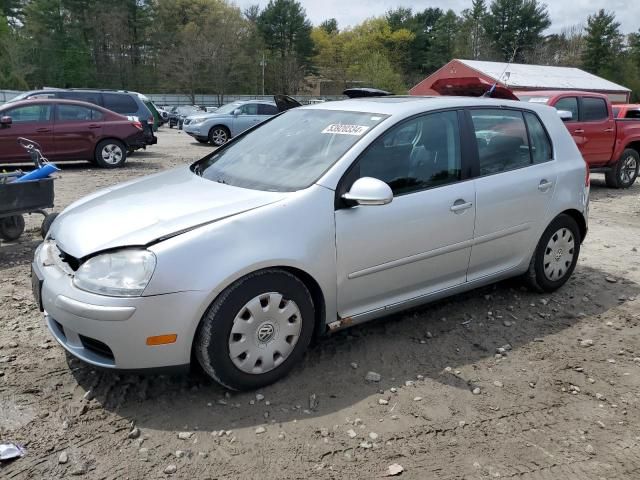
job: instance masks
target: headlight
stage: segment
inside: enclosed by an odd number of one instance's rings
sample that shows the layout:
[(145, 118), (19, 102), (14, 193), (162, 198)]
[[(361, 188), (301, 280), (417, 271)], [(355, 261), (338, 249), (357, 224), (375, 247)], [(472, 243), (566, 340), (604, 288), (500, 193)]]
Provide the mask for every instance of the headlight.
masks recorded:
[(73, 281), (75, 286), (88, 292), (110, 296), (132, 297), (141, 295), (149, 282), (156, 266), (156, 257), (151, 251), (131, 249), (98, 255), (84, 262), (76, 272)]
[(207, 118), (199, 117), (195, 117), (197, 118), (192, 118), (190, 123), (193, 125), (203, 123), (206, 119)]

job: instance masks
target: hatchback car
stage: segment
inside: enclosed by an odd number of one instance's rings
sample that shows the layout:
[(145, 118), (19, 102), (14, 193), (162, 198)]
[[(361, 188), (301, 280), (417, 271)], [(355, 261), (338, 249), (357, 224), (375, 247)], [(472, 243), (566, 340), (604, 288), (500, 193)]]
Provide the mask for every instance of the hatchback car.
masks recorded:
[(268, 120), (193, 164), (98, 192), (69, 206), (56, 220), (33, 262), (33, 289), (52, 335), (68, 352), (93, 365), (111, 369), (136, 369), (187, 366), (194, 357), (211, 377), (231, 389), (256, 389), (280, 378), (299, 363), (312, 337), (510, 277), (521, 276), (536, 290), (550, 292), (562, 286), (572, 275), (587, 228), (589, 182), (585, 162), (554, 109), (546, 106), (488, 99), (390, 97), (325, 103), (293, 109)]
[(14, 102), (27, 99), (36, 99), (52, 98), (74, 100), (91, 103), (102, 107), (122, 115), (136, 117), (141, 124), (145, 135), (145, 143), (137, 147), (130, 149), (144, 148), (148, 145), (152, 145), (157, 143), (157, 137), (153, 134), (155, 120), (152, 113), (144, 102), (146, 98), (142, 95), (135, 92), (107, 90), (79, 89), (52, 89), (37, 90), (25, 92), (12, 99), (10, 102)]
[(51, 161), (80, 160), (89, 160), (104, 168), (114, 168), (123, 166), (127, 157), (127, 151), (144, 146), (146, 141), (142, 126), (140, 122), (89, 103), (65, 100), (45, 99), (38, 99), (8, 103), (0, 107), (0, 163), (22, 163), (31, 161), (28, 152), (18, 144), (18, 138), (26, 137), (39, 143), (45, 156)]

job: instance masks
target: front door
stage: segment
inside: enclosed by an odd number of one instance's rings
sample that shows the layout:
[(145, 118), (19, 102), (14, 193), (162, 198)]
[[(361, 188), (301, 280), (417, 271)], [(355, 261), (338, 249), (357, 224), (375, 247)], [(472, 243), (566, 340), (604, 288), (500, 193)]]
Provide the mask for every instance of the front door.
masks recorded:
[(585, 160), (591, 165), (600, 165), (608, 163), (612, 156), (615, 140), (615, 121), (609, 111), (607, 103), (604, 98), (596, 97), (581, 97), (581, 119), (579, 127), (586, 140), (582, 149), (582, 153)]
[(339, 315), (344, 318), (406, 301), (419, 296), (465, 283), (473, 235), (475, 215), (475, 193), (473, 181), (464, 179), (459, 125), (457, 111), (433, 113), (412, 119), (392, 128), (373, 143), (361, 156), (346, 175), (338, 191), (339, 195), (347, 190), (357, 178), (372, 177), (380, 179), (390, 185), (394, 193), (394, 199), (390, 204), (382, 206), (361, 206), (349, 207), (338, 203), (335, 215), (336, 229), (338, 304)]
[(476, 222), (474, 240), (468, 274), (468, 282), (506, 272), (528, 261), (537, 237), (531, 232), (540, 232), (547, 226), (542, 224), (555, 189), (557, 178), (556, 168), (550, 141), (542, 124), (535, 114), (503, 109), (475, 109), (470, 111), (478, 148), (479, 168), (478, 177), (474, 182), (476, 186)]
[(261, 118), (258, 114), (258, 103), (246, 103), (239, 107), (240, 113), (234, 117), (233, 124), (233, 129), (232, 136), (236, 136), (246, 130), (261, 122)]
[(55, 155), (53, 140), (53, 105), (44, 103), (32, 103), (3, 111), (0, 116), (11, 116), (12, 124), (5, 128), (0, 128), (0, 162), (22, 163), (31, 161), (31, 158), (25, 149), (18, 145), (17, 140), (20, 136), (41, 144), (43, 156), (47, 157)]

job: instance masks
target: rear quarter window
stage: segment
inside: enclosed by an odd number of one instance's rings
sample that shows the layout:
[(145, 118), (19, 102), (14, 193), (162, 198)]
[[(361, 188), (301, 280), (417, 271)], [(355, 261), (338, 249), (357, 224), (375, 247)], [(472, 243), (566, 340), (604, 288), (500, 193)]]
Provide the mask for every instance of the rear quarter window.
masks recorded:
[(530, 146), (532, 161), (535, 164), (543, 163), (552, 160), (553, 157), (552, 146), (547, 133), (539, 118), (534, 114), (529, 112), (525, 112), (524, 115), (528, 130), (530, 139)]
[(134, 99), (128, 94), (107, 93), (103, 93), (103, 97), (104, 107), (117, 113), (130, 115), (135, 114), (138, 110), (138, 106)]
[(585, 121), (594, 121), (605, 120), (609, 117), (608, 112), (607, 105), (605, 100), (600, 98), (584, 97), (582, 100), (582, 109), (583, 113), (582, 120)]

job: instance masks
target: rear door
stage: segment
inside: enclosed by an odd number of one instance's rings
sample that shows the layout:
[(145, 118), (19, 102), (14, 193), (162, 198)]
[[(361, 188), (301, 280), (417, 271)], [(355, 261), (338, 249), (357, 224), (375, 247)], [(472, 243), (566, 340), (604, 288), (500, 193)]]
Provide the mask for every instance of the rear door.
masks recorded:
[(581, 126), (582, 134), (585, 138), (583, 149), (583, 158), (591, 165), (607, 164), (611, 159), (615, 141), (615, 121), (609, 111), (608, 105), (605, 99), (600, 97), (591, 97), (585, 96), (580, 98)]
[(40, 144), (42, 148), (42, 152), (45, 157), (55, 157), (55, 151), (53, 136), (53, 105), (48, 103), (38, 103), (34, 101), (29, 104), (7, 109), (0, 113), (0, 116), (11, 116), (12, 124), (6, 128), (0, 128), (0, 162), (10, 162), (14, 163), (31, 161), (30, 157), (26, 151), (17, 144), (18, 137), (25, 137)]
[(93, 159), (95, 146), (101, 137), (103, 115), (100, 111), (80, 105), (66, 104), (57, 104), (54, 128), (54, 134), (58, 158), (72, 160), (80, 159), (85, 160)]
[(537, 115), (516, 110), (479, 108), (470, 110), (469, 114), (476, 138), (478, 162), (475, 181), (476, 199), (476, 220), (473, 244), (467, 279), (472, 281), (509, 271), (529, 260), (528, 256), (532, 250), (532, 233), (540, 231), (556, 185), (557, 175), (550, 140)]

